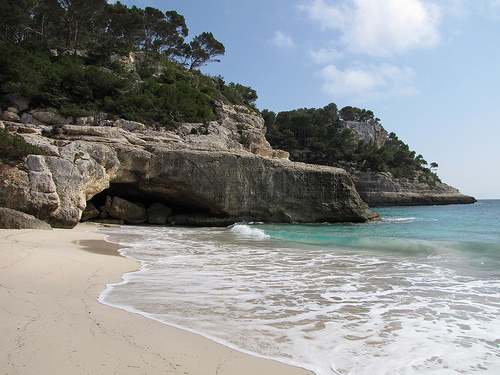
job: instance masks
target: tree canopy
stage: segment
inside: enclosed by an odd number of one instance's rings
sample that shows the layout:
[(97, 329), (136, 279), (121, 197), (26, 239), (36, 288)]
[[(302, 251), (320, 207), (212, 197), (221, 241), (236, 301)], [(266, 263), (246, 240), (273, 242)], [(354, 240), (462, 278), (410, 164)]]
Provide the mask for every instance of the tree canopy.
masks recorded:
[(104, 0), (3, 0), (0, 4), (0, 40), (6, 43), (29, 45), (78, 54), (93, 55), (104, 59), (114, 54), (124, 54), (138, 50), (151, 54), (162, 55), (167, 59), (184, 64), (191, 69), (197, 69), (209, 62), (220, 62), (219, 57), (225, 54), (225, 47), (211, 32), (204, 32), (187, 41), (189, 31), (184, 16), (173, 10), (164, 11), (151, 7), (142, 9), (135, 6), (129, 7), (119, 1), (111, 4)]

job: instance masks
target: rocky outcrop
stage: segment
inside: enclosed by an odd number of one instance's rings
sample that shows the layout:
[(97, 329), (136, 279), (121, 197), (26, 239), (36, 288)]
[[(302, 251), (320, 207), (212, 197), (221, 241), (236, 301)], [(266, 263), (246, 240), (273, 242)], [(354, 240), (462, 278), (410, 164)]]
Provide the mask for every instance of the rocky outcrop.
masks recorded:
[(243, 106), (233, 105), (228, 105), (221, 103), (216, 103), (216, 110), (219, 120), (210, 122), (207, 124), (181, 124), (175, 132), (188, 142), (201, 149), (211, 149), (247, 151), (257, 155), (274, 158), (286, 159), (290, 158), (288, 152), (273, 149), (265, 137), (266, 130), (264, 121), (261, 115), (253, 110)]
[[(414, 179), (396, 178), (390, 173), (378, 172), (363, 172), (352, 168), (350, 171), (353, 177), (357, 191), (365, 202), (371, 207), (382, 206), (427, 205), (467, 204), (476, 202), (475, 198), (461, 194), (458, 190), (446, 184), (436, 181), (432, 184), (425, 181), (420, 181), (418, 174)], [(378, 121), (374, 120), (364, 122), (350, 121), (341, 121), (341, 126), (351, 130), (357, 136), (360, 141), (373, 144), (380, 148), (385, 144), (389, 136), (387, 132)]]
[(84, 222), (100, 218), (101, 214), (100, 210), (97, 208), (93, 202), (88, 202), (85, 209), (82, 214), (81, 219), (82, 222)]
[(387, 131), (383, 127), (380, 123), (374, 120), (364, 122), (352, 121), (340, 121), (340, 125), (341, 127), (349, 129), (354, 132), (361, 141), (368, 144), (369, 143), (375, 144), (378, 148), (379, 147), (383, 146), (387, 140), (389, 135)]
[[(160, 203), (173, 208), (169, 223), (205, 224), (210, 223), (231, 223), (243, 220), (274, 222), (363, 222), (374, 216), (360, 198), (348, 173), (342, 169), (289, 162), (286, 153), (273, 150), (266, 141), (263, 119), (254, 112), (244, 107), (219, 105), (219, 121), (207, 124), (183, 124), (176, 132), (151, 130), (138, 126), (121, 126), (110, 120), (103, 125), (103, 121), (74, 119), (75, 124), (52, 125), (4, 123), (9, 131), (16, 131), (29, 143), (43, 145), (48, 155), (31, 155), (19, 166), (1, 165), (0, 205), (28, 213), (57, 227), (70, 228), (80, 221), (83, 213), (95, 216), (97, 211), (86, 209), (88, 202), (107, 190), (115, 190), (110, 202), (93, 202), (101, 217), (105, 215), (132, 223), (146, 222), (151, 203)], [(23, 133), (18, 131), (22, 127), (36, 130), (31, 133)]]
[(457, 189), (443, 183), (437, 182), (433, 186), (426, 182), (419, 182), (417, 178), (413, 179), (395, 178), (389, 173), (357, 172), (352, 175), (358, 192), (362, 198), (370, 207), (385, 206), (410, 205), (435, 205), (458, 204), (467, 204), (476, 202), (475, 198), (461, 194)]
[(146, 208), (142, 204), (138, 204), (130, 202), (129, 201), (119, 197), (108, 197), (105, 208), (110, 217), (122, 220), (127, 223), (132, 224), (140, 224), (145, 223), (147, 219)]
[(14, 210), (8, 208), (0, 207), (0, 229), (51, 229), (50, 225), (45, 222), (25, 213)]

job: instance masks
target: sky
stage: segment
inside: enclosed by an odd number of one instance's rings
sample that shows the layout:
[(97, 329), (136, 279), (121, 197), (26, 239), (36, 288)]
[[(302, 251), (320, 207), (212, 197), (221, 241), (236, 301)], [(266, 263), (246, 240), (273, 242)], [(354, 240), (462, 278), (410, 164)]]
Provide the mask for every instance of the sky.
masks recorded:
[(128, 0), (121, 2), (142, 7), (151, 6), (165, 10), (173, 9), (184, 15), (192, 36), (204, 31), (211, 31), (227, 48), (221, 63), (213, 63), (202, 69), (206, 73), (223, 75), (226, 80), (249, 85), (258, 91), (258, 108), (279, 111), (307, 107), (322, 107), (333, 102), (340, 106), (353, 105), (373, 110), (388, 131), (393, 131), (429, 162), (439, 162), (438, 174), (444, 181), (477, 198), (500, 198), (500, 0), (204, 0)]

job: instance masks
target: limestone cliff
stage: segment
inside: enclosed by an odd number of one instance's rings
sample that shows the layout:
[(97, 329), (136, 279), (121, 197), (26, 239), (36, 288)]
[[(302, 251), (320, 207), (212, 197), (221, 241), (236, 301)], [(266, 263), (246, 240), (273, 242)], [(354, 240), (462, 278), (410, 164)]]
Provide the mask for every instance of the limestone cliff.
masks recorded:
[(433, 186), (425, 182), (419, 182), (418, 178), (411, 179), (399, 178), (395, 178), (389, 173), (361, 172), (357, 171), (352, 174), (358, 192), (364, 201), (371, 207), (384, 206), (407, 205), (435, 205), (458, 204), (467, 204), (476, 202), (475, 198), (461, 194), (458, 190), (444, 183), (437, 182)]
[[(176, 131), (152, 130), (139, 123), (99, 116), (66, 120), (42, 110), (26, 110), (16, 118), (4, 112), (3, 117), (18, 121), (4, 121), (3, 125), (11, 132), (19, 133), (27, 142), (41, 147), (46, 155), (29, 155), (20, 165), (0, 164), (0, 206), (27, 213), (56, 227), (71, 228), (79, 222), (87, 205), (91, 209), (88, 217), (113, 212), (117, 219), (122, 211), (127, 222), (126, 209), (135, 210), (129, 222), (140, 222), (146, 213), (161, 204), (172, 208), (170, 223), (193, 224), (229, 223), (242, 220), (273, 222), (322, 222), (365, 221), (374, 216), (357, 193), (350, 175), (342, 169), (289, 162), (287, 153), (271, 149), (265, 138), (264, 124), (260, 115), (244, 107), (218, 104), (218, 121), (206, 124), (181, 124)], [(99, 201), (90, 202), (106, 192), (121, 199), (109, 199), (98, 209)]]
[[(409, 205), (434, 205), (457, 204), (467, 204), (476, 202), (475, 198), (460, 193), (457, 189), (436, 180), (434, 183), (420, 181), (418, 175), (414, 178), (410, 179), (406, 178), (397, 178), (388, 172), (379, 172), (361, 171), (353, 169), (349, 171), (353, 177), (357, 191), (365, 202), (371, 207), (382, 206)], [(388, 132), (376, 121), (372, 120), (367, 122), (341, 121), (341, 126), (349, 129), (355, 133), (361, 142), (374, 144), (378, 147), (382, 147), (388, 138)]]

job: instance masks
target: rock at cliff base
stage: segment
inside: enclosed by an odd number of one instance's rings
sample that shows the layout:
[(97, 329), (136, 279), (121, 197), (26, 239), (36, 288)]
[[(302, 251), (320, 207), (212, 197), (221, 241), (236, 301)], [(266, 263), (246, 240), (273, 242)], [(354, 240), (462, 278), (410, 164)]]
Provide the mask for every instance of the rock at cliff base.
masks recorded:
[(31, 112), (32, 117), (38, 121), (45, 124), (50, 125), (60, 125), (64, 124), (71, 123), (71, 119), (68, 119), (56, 113), (50, 111), (36, 110)]
[(82, 214), (81, 221), (83, 222), (99, 218), (100, 214), (100, 212), (95, 206), (92, 202), (88, 202), (86, 207)]
[(155, 203), (147, 209), (147, 215), (148, 219), (147, 220), (149, 224), (158, 225), (165, 225), (168, 219), (173, 213), (172, 209), (160, 203)]
[(143, 124), (138, 122), (125, 120), (124, 119), (120, 119), (114, 122), (114, 127), (118, 127), (131, 132), (138, 131), (142, 131), (146, 129), (146, 126)]
[(4, 111), (1, 116), (1, 118), (3, 121), (20, 122), (21, 120), (18, 114), (10, 111)]
[(8, 208), (0, 207), (0, 229), (40, 229), (47, 230), (51, 229), (51, 226), (45, 222), (38, 219), (33, 216), (19, 211), (13, 210)]
[(122, 198), (118, 197), (108, 197), (106, 204), (106, 209), (110, 217), (123, 220), (128, 223), (133, 224), (140, 224), (146, 222), (147, 218), (146, 210), (144, 206), (130, 202)]

